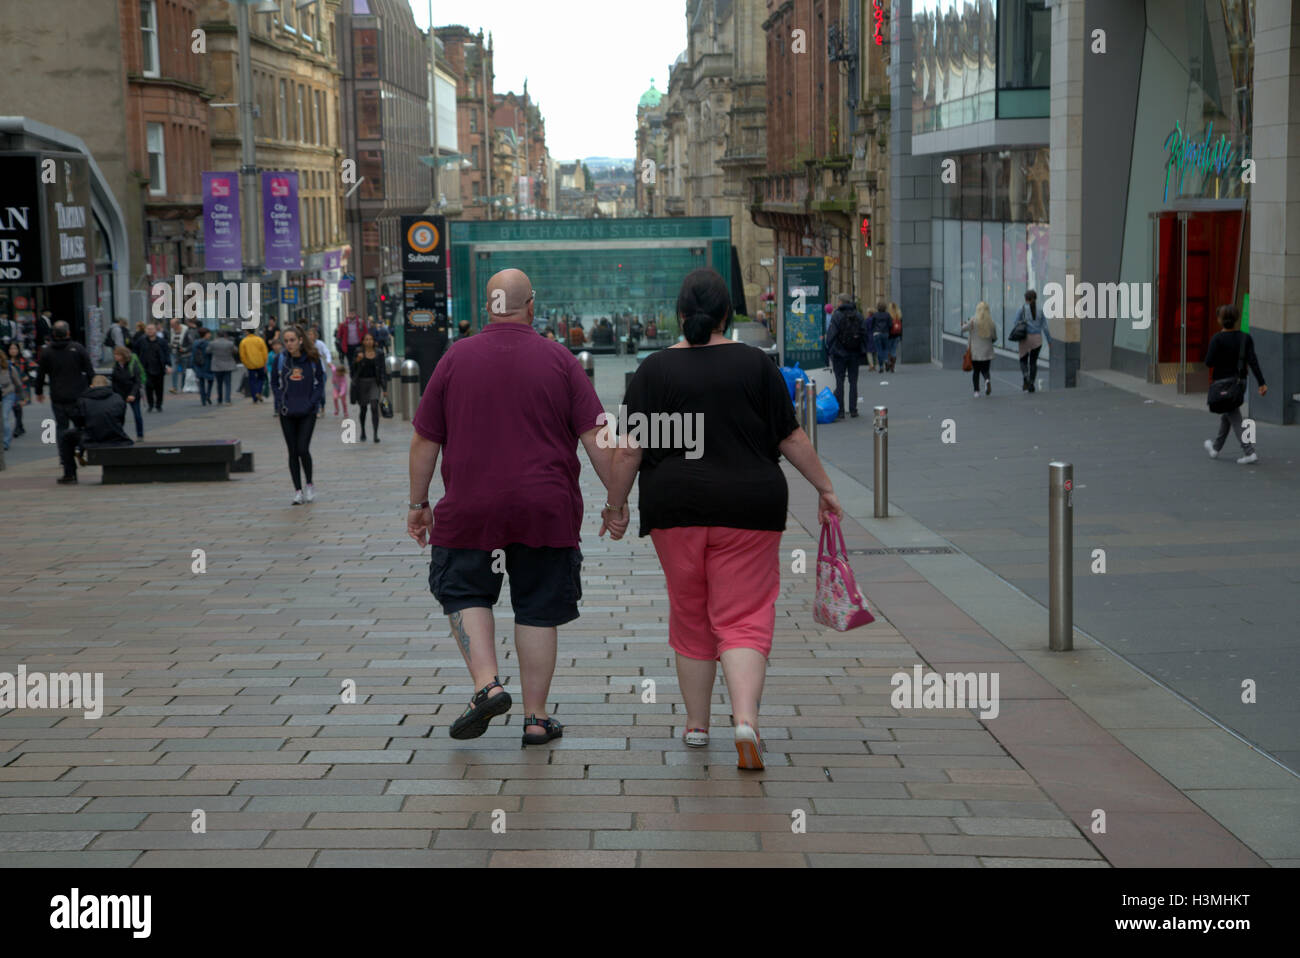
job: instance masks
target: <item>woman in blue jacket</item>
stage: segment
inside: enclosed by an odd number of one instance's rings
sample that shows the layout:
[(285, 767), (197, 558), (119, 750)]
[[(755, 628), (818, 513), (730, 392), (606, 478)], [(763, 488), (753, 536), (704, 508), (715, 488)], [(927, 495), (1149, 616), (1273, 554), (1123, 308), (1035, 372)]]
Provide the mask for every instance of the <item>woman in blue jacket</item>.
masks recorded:
[(301, 327), (295, 326), (283, 331), (282, 338), (285, 349), (278, 360), (272, 380), (276, 411), (279, 415), (289, 455), (289, 467), (295, 490), (293, 505), (304, 503), (302, 478), (306, 478), (305, 501), (310, 503), (314, 498), (310, 444), (315, 425), (317, 409), (323, 401), (325, 392), (325, 374), (319, 355)]
[(1038, 359), (1043, 343), (1044, 336), (1051, 344), (1051, 336), (1046, 317), (1039, 312), (1036, 302), (1038, 294), (1032, 289), (1025, 292), (1025, 301), (1017, 315), (1016, 322), (1025, 320), (1027, 328), (1027, 336), (1019, 342), (1019, 356), (1022, 373), (1022, 391), (1035, 392), (1036, 388)]

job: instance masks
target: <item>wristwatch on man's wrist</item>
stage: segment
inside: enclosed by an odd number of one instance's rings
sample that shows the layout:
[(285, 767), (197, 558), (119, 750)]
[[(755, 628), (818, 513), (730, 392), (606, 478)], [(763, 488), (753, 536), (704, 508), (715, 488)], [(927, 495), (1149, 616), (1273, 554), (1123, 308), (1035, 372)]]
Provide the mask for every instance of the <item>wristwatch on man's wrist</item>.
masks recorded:
[(408, 503), (409, 510), (412, 511), (421, 510), (429, 506), (429, 500), (424, 500), (423, 502), (417, 503)]

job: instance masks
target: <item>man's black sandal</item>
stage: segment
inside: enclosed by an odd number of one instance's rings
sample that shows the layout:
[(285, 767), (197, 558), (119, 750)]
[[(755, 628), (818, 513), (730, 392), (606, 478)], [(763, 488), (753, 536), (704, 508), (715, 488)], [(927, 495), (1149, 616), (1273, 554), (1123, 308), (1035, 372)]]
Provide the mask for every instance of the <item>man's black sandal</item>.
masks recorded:
[[(501, 684), (496, 676), (493, 681), (475, 694), (469, 707), (451, 726), (450, 736), (455, 739), (469, 739), (481, 736), (487, 729), (492, 718), (508, 711), (512, 705), (511, 697)], [(488, 692), (495, 687), (502, 688), (502, 692), (494, 697), (490, 697)]]
[(533, 726), (542, 726), (546, 732), (539, 734), (525, 732), (522, 737), (522, 747), (529, 745), (539, 745), (544, 744), (556, 738), (562, 737), (564, 726), (552, 718), (538, 719), (534, 714), (524, 720), (524, 727)]

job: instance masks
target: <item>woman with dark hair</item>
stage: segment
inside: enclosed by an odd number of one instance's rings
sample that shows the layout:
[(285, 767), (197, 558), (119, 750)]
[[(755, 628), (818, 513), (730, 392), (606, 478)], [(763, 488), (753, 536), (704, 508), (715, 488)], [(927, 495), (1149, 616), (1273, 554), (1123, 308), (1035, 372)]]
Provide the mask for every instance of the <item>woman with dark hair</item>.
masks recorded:
[(30, 384), (33, 365), (24, 355), (20, 343), (16, 340), (11, 340), (4, 349), (10, 368), (16, 371), (22, 384), (22, 389), (14, 394), (22, 398), (15, 399), (12, 408), (14, 419), (13, 437), (18, 437), (25, 433), (22, 414), (23, 407), (30, 398)]
[(1019, 357), (1023, 380), (1021, 391), (1036, 392), (1038, 358), (1041, 351), (1044, 335), (1050, 345), (1051, 339), (1046, 318), (1039, 313), (1036, 305), (1037, 295), (1035, 290), (1026, 290), (1024, 303), (1017, 314), (1016, 322), (1025, 321), (1027, 334), (1019, 343)]
[(325, 373), (319, 354), (301, 326), (286, 328), (281, 334), (285, 349), (277, 363), (272, 383), (275, 403), (289, 455), (289, 469), (295, 489), (293, 505), (304, 503), (303, 477), (306, 481), (305, 501), (309, 503), (315, 499), (310, 446), (318, 409), (325, 395)]
[(356, 402), (359, 407), (360, 438), (363, 442), (366, 437), (366, 412), (370, 412), (372, 418), (373, 440), (376, 444), (380, 441), (378, 430), (380, 416), (379, 407), (381, 398), (387, 396), (387, 383), (384, 352), (376, 347), (373, 335), (367, 332), (354, 356), (351, 371), (356, 390)]
[[(1254, 373), (1258, 386), (1258, 393), (1262, 398), (1268, 391), (1256, 353), (1252, 337), (1239, 329), (1240, 310), (1233, 304), (1219, 306), (1217, 314), (1222, 330), (1214, 335), (1208, 345), (1204, 363), (1209, 368), (1211, 382), (1227, 379), (1242, 379), (1243, 397), (1248, 379), (1247, 369)], [(1211, 458), (1217, 458), (1224, 446), (1230, 429), (1242, 447), (1243, 455), (1235, 461), (1239, 464), (1253, 464), (1259, 461), (1254, 443), (1246, 441), (1243, 431), (1243, 422), (1240, 405), (1230, 411), (1221, 413), (1219, 430), (1215, 440), (1204, 440), (1204, 447)]]
[[(689, 746), (707, 746), (711, 698), (717, 662), (721, 660), (732, 707), (739, 769), (763, 769), (757, 715), (775, 624), (775, 603), (780, 587), (780, 540), (787, 514), (788, 490), (778, 459), (783, 455), (819, 492), (819, 521), (843, 514), (831, 484), (807, 436), (797, 423), (784, 378), (762, 350), (726, 338), (733, 311), (725, 281), (713, 270), (699, 269), (686, 276), (676, 304), (685, 340), (648, 357), (635, 372), (624, 401), (629, 422), (681, 419), (682, 429), (673, 435), (646, 436), (633, 427), (620, 438), (604, 517), (627, 518), (627, 496), (639, 472), (640, 536), (650, 535), (665, 573), (670, 600), (669, 645), (675, 650), (678, 676), (687, 710), (684, 739)], [(702, 424), (708, 422), (707, 446)]]

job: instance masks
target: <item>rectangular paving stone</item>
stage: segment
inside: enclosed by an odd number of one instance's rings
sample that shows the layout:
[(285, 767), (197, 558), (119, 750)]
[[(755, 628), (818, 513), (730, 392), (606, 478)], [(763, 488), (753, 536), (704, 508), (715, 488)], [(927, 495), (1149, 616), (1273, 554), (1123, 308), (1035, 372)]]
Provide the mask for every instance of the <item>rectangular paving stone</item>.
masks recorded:
[(266, 848), (308, 848), (312, 849), (333, 848), (428, 848), (434, 833), (432, 829), (349, 828), (345, 829), (286, 830), (274, 832), (266, 843)]
[(646, 868), (746, 868), (757, 867), (780, 868), (806, 868), (808, 863), (804, 855), (795, 853), (776, 853), (752, 851), (685, 851), (648, 850), (640, 852), (640, 866)]
[(545, 850), (511, 851), (502, 850), (490, 852), (489, 867), (518, 868), (625, 868), (636, 867), (637, 852), (577, 850)]
[(367, 795), (296, 794), (292, 795), (276, 795), (252, 796), (243, 811), (252, 812), (292, 812), (300, 810), (326, 812), (394, 812), (400, 810), (402, 801), (401, 796)]
[(83, 848), (95, 838), (98, 831), (47, 830), (45, 831), (0, 831), (0, 852), (44, 852), (75, 851)]
[(594, 836), (594, 847), (598, 849), (696, 850), (741, 851), (759, 850), (758, 835), (752, 832), (689, 831), (637, 830), (633, 831), (595, 831)]
[(310, 865), (315, 854), (314, 850), (289, 850), (281, 849), (233, 850), (219, 849), (197, 850), (158, 850), (145, 851), (135, 863), (135, 867), (146, 868), (300, 868)]
[(221, 849), (251, 849), (260, 847), (271, 832), (264, 830), (209, 831), (203, 834), (195, 834), (188, 827), (174, 831), (142, 830), (127, 832), (112, 832), (101, 834), (94, 844), (95, 850), (130, 849), (146, 850), (155, 849), (180, 849), (197, 851)]
[(39, 852), (0, 852), (0, 868), (56, 868), (69, 869), (100, 868), (113, 869), (130, 867), (142, 854), (136, 851), (43, 851)]
[(973, 855), (986, 855), (990, 856), (1077, 859), (1101, 858), (1095, 848), (1085, 838), (1061, 838), (949, 835), (925, 835), (925, 841), (936, 854)]
[(313, 867), (374, 868), (405, 867), (414, 868), (481, 868), (487, 866), (490, 853), (487, 849), (387, 850), (335, 850), (323, 850), (314, 858)]
[(520, 831), (495, 834), (488, 827), (470, 830), (445, 830), (438, 832), (434, 840), (435, 850), (450, 849), (526, 850), (547, 849), (591, 849), (591, 833), (583, 830)]

